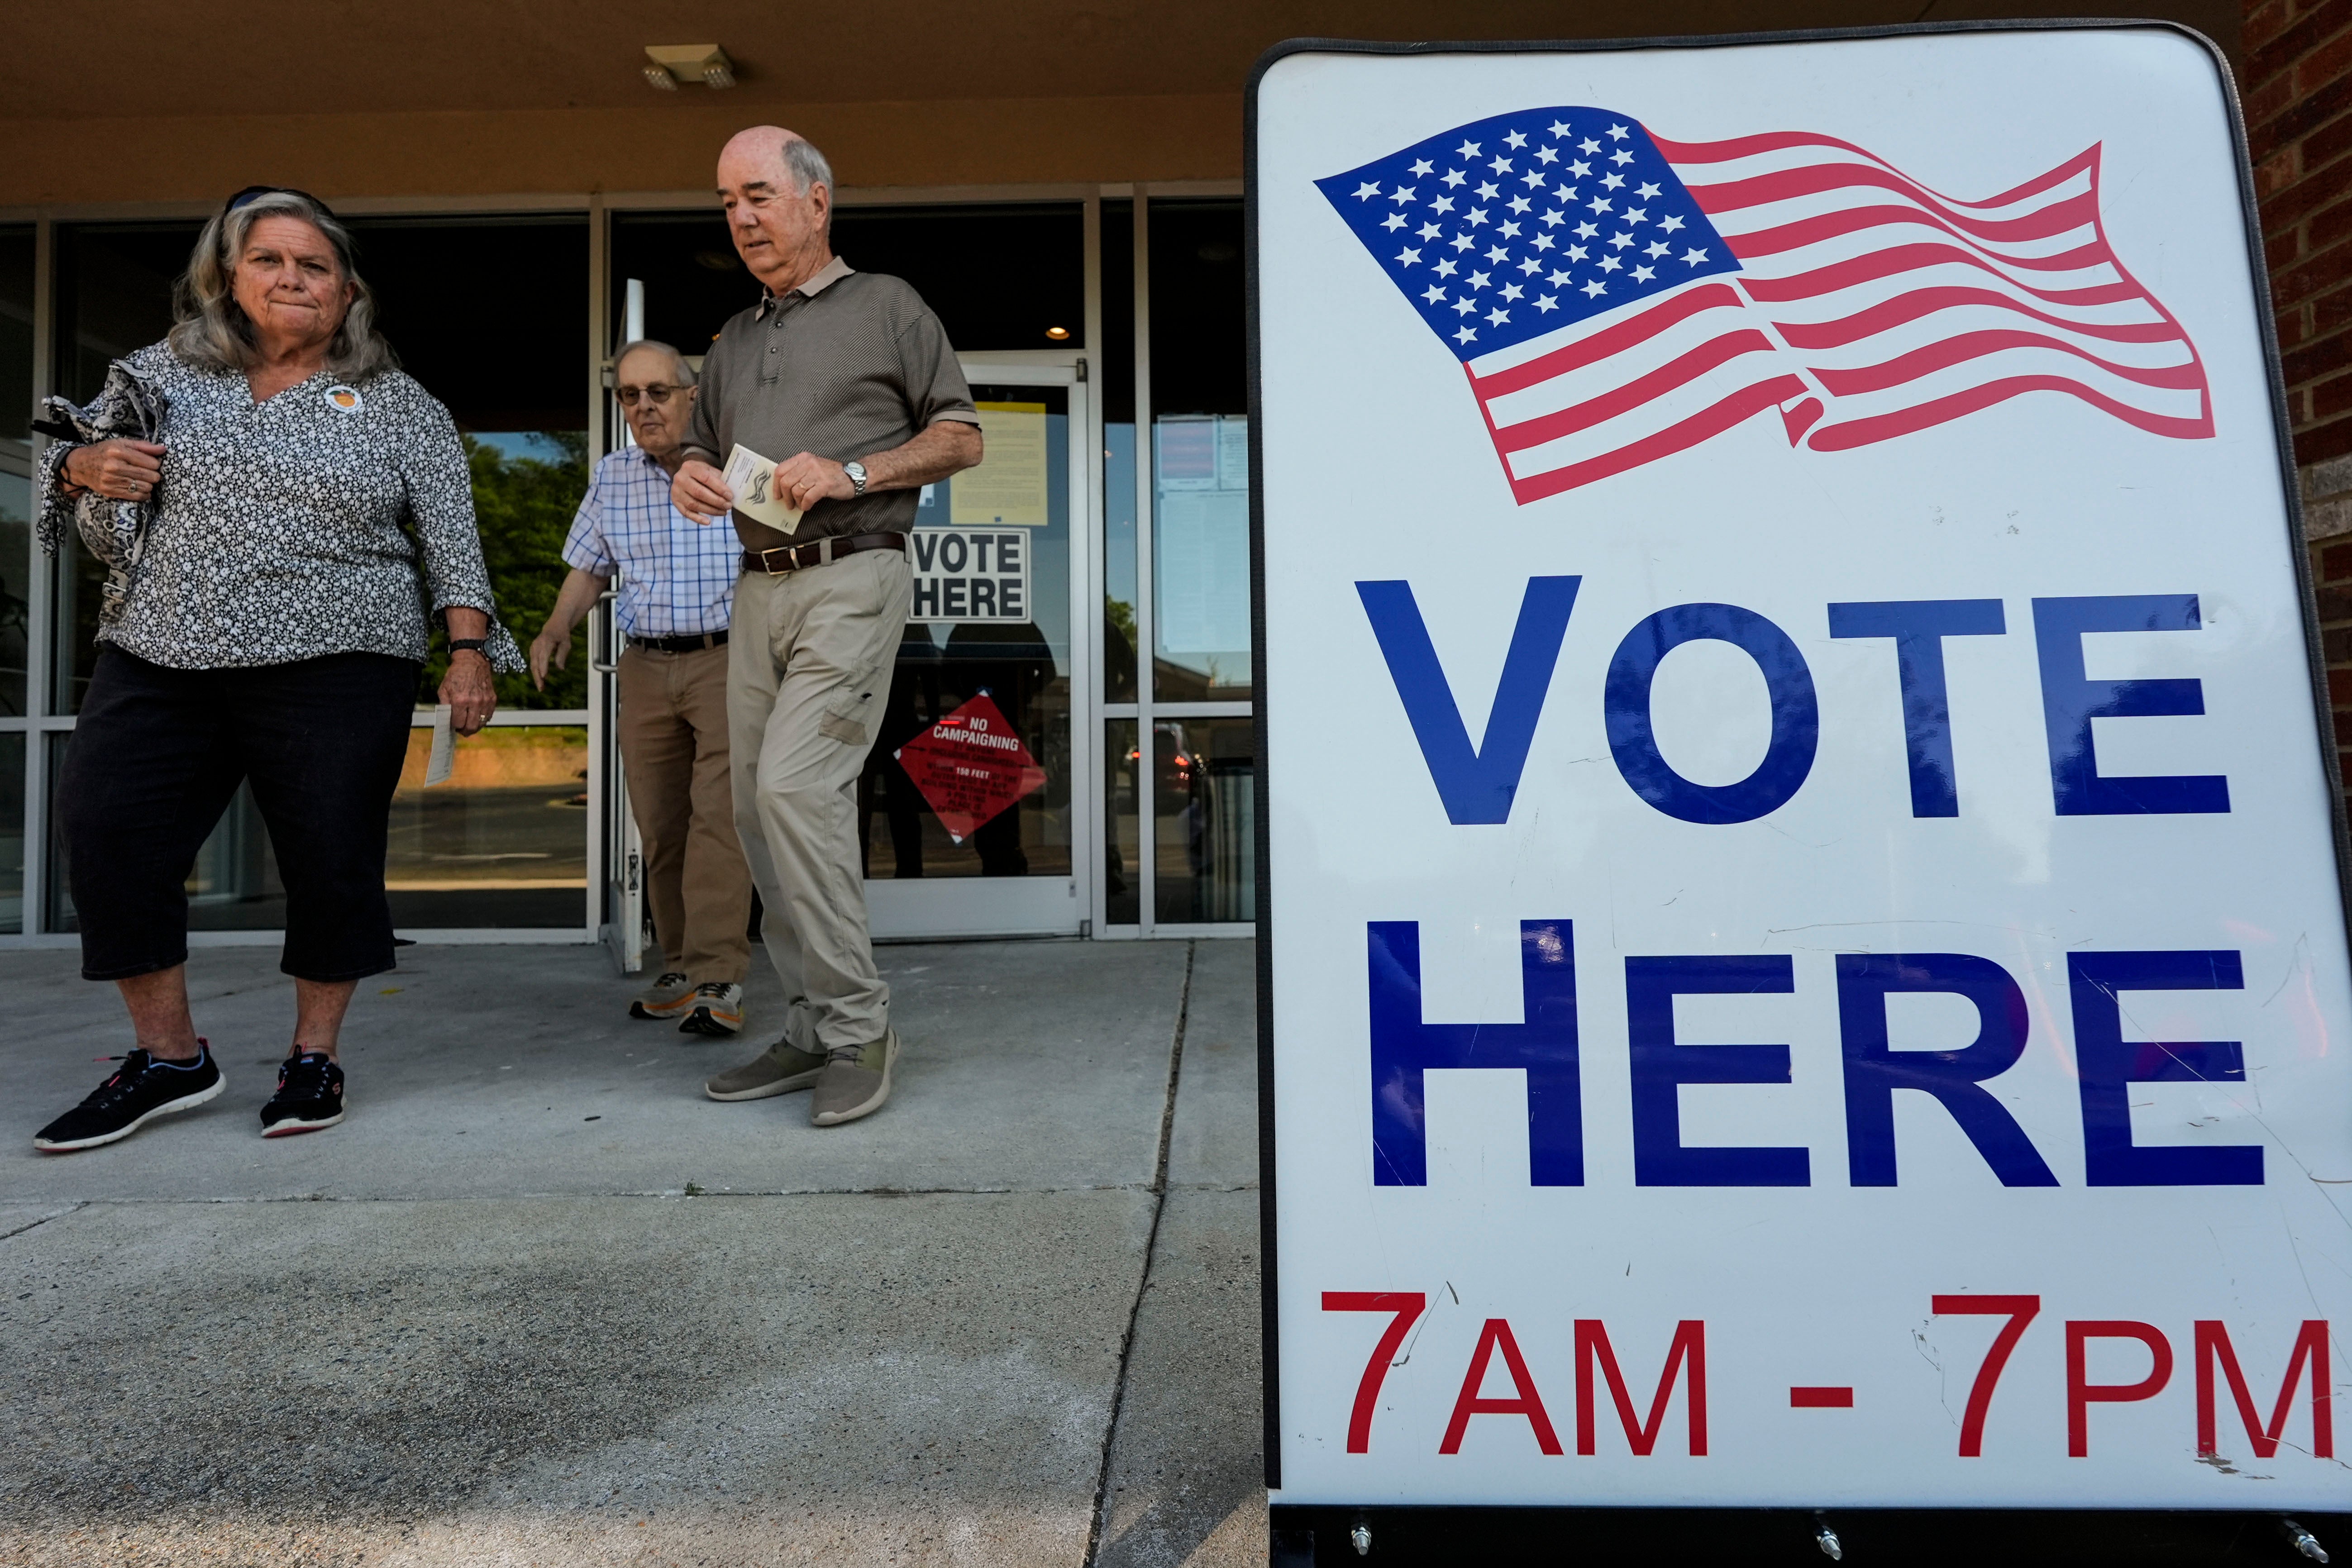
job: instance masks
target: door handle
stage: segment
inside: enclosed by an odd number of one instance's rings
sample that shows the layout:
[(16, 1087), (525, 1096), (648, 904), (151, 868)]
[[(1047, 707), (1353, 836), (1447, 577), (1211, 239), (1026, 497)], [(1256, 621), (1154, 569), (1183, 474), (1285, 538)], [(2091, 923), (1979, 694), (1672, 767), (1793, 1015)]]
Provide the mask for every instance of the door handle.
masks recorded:
[(609, 588), (598, 600), (591, 614), (589, 628), (589, 662), (593, 669), (600, 673), (614, 674), (617, 672), (617, 661), (609, 661), (600, 655), (599, 645), (609, 640), (607, 631), (609, 612), (614, 596)]

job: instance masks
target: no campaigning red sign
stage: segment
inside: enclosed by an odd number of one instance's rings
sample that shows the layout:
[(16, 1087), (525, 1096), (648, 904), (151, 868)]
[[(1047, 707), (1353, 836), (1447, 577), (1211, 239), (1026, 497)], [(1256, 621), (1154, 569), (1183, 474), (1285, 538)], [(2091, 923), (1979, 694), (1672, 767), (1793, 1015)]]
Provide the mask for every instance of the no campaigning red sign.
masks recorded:
[(991, 698), (983, 692), (945, 716), (893, 753), (956, 843), (1045, 784), (1046, 774)]

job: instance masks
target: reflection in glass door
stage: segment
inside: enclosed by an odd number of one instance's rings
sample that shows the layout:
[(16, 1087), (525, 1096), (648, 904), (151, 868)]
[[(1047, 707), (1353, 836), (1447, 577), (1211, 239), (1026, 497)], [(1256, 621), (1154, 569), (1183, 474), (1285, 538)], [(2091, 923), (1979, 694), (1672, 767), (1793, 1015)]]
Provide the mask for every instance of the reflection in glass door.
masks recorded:
[(1129, 205), (1106, 203), (1102, 253), (1105, 298), (1134, 297), (1139, 306), (1131, 353), (1121, 356), (1122, 338), (1106, 333), (1102, 641), (1105, 838), (1100, 901), (1106, 936), (1226, 935), (1244, 933), (1255, 918), (1255, 804), (1249, 525), (1250, 423), (1245, 355), (1242, 210), (1235, 201), (1152, 198)]
[[(1078, 933), (1086, 917), (1076, 847), (1091, 842), (1092, 760), (1073, 749), (1074, 718), (1092, 698), (1076, 682), (1088, 662), (1074, 646), (1076, 586), (1085, 584), (1086, 388), (1070, 367), (966, 364), (986, 442), (982, 466), (923, 489), (911, 540), (916, 595), (877, 741), (857, 791), (874, 931), (877, 937)], [(965, 765), (976, 747), (986, 765)]]

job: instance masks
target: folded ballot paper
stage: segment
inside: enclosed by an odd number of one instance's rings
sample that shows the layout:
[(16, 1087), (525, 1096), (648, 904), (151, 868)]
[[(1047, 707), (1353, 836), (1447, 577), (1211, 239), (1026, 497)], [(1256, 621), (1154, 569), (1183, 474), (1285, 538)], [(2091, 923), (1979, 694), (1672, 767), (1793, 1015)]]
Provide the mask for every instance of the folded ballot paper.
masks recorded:
[(429, 753), (424, 784), (429, 786), (444, 783), (451, 776), (454, 766), (454, 740), (451, 706), (444, 702), (435, 709)]
[(772, 490), (776, 463), (739, 444), (734, 447), (723, 469), (723, 478), (734, 496), (734, 510), (788, 534), (795, 531), (803, 512), (783, 503)]

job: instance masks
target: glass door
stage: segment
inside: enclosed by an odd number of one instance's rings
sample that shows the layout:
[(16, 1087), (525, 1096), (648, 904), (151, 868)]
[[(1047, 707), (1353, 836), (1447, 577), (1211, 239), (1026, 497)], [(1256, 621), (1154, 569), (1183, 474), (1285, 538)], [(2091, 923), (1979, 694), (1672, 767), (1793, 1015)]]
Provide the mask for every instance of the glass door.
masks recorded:
[(1087, 389), (1076, 366), (964, 362), (986, 440), (982, 465), (923, 489), (911, 541), (916, 592), (878, 739), (857, 791), (873, 933), (881, 938), (1081, 933), (1088, 916), (1081, 871), (1099, 793), (1090, 748), (1073, 745), (1092, 714), (1091, 648), (1078, 645), (1091, 625), (1079, 607), (1088, 576)]

